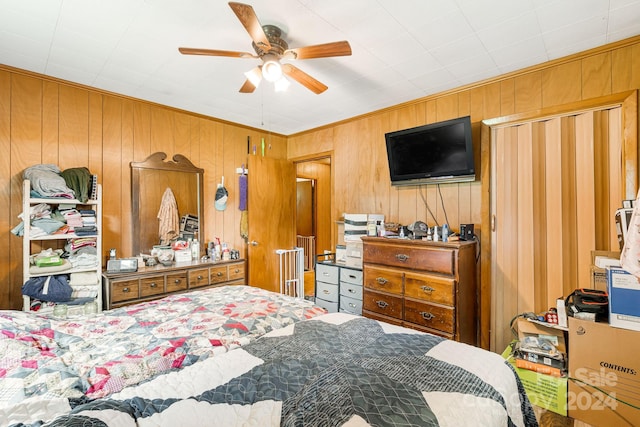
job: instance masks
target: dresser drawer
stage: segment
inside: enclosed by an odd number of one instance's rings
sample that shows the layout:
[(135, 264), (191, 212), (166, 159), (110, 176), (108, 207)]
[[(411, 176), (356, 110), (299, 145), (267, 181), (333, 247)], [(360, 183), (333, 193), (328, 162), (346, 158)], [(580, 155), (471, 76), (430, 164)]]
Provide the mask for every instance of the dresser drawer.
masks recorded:
[(455, 310), (451, 307), (435, 305), (415, 300), (409, 298), (405, 298), (405, 308), (404, 319), (409, 322), (435, 329), (451, 334), (455, 334), (454, 321)]
[(317, 305), (323, 308), (329, 312), (330, 313), (337, 313), (338, 311), (338, 302), (332, 302), (326, 301), (320, 298), (316, 298), (315, 303)]
[(143, 297), (160, 294), (164, 293), (165, 290), (164, 275), (159, 276), (145, 277), (140, 279), (140, 296)]
[(173, 292), (177, 291), (186, 290), (188, 286), (187, 277), (187, 272), (182, 272), (178, 274), (166, 274), (166, 292)]
[(452, 306), (455, 305), (455, 279), (411, 272), (405, 272), (405, 296), (423, 300)]
[(362, 285), (363, 279), (363, 272), (360, 270), (354, 270), (346, 268), (340, 268), (340, 281), (344, 283), (344, 282), (358, 285)]
[(339, 303), (340, 307), (339, 311), (357, 315), (362, 315), (362, 300), (343, 296), (341, 295)]
[(244, 263), (237, 263), (239, 264), (235, 264), (229, 265), (228, 270), (228, 274), (229, 280), (235, 280), (244, 279), (245, 277), (245, 268)]
[(363, 309), (381, 314), (387, 316), (402, 319), (403, 313), (403, 300), (401, 296), (395, 296), (368, 290), (363, 296)]
[(131, 279), (133, 280), (128, 280), (111, 282), (110, 286), (111, 288), (111, 300), (114, 302), (126, 301), (127, 300), (139, 298), (139, 283), (138, 279)]
[(381, 264), (411, 269), (415, 269), (429, 271), (444, 274), (453, 275), (455, 271), (455, 250), (450, 248), (442, 247), (428, 247), (415, 244), (410, 246), (397, 244), (370, 244), (368, 242), (364, 246), (364, 263), (370, 263)]
[(341, 282), (340, 287), (340, 295), (359, 300), (362, 300), (363, 290), (363, 286), (359, 285)]
[(339, 267), (318, 263), (320, 264), (316, 264), (316, 280), (321, 281), (326, 283), (339, 284)]
[(208, 285), (210, 284), (209, 268), (204, 268), (206, 269), (189, 270), (188, 273), (189, 288), (195, 288)]
[(333, 284), (321, 282), (316, 282), (316, 297), (322, 299), (326, 301), (333, 302), (337, 303), (339, 296), (339, 287), (337, 284)]
[(228, 281), (227, 266), (225, 265), (223, 266), (212, 267), (208, 270), (210, 270), (210, 283), (213, 284)]
[(379, 290), (399, 295), (403, 293), (403, 273), (399, 270), (367, 265), (364, 265), (364, 273), (363, 286), (368, 289)]

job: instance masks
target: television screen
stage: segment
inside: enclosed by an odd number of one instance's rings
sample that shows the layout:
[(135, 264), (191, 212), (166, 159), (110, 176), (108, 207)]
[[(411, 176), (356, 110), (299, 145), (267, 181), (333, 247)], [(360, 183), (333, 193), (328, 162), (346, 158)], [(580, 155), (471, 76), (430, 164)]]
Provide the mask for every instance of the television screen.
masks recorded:
[(408, 129), (392, 132), (385, 134), (391, 181), (393, 185), (414, 185), (434, 183), (470, 181), (475, 180), (474, 160), (470, 116), (459, 118)]

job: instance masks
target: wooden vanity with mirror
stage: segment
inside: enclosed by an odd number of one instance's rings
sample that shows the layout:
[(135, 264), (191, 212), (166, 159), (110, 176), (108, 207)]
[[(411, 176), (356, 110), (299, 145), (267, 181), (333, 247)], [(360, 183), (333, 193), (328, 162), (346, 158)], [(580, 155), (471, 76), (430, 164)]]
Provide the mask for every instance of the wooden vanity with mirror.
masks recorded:
[(200, 240), (200, 236), (204, 236), (203, 206), (203, 176), (204, 170), (195, 166), (191, 161), (181, 154), (175, 154), (171, 160), (165, 160), (168, 156), (162, 152), (155, 152), (142, 162), (131, 162), (132, 196), (132, 234), (133, 238), (132, 253), (136, 256), (142, 252), (149, 254), (154, 245), (160, 244), (158, 213), (166, 190), (170, 189), (175, 198), (180, 218), (189, 215), (195, 222), (194, 226), (196, 230), (193, 237)]
[[(167, 160), (167, 155), (162, 152), (155, 152), (141, 162), (131, 162), (132, 196), (132, 253), (136, 256), (143, 254), (150, 255), (153, 247), (161, 243), (159, 227), (158, 213), (166, 190), (170, 189), (173, 194), (180, 219), (188, 215), (191, 225), (187, 233), (182, 230), (177, 230), (186, 241), (188, 236), (200, 240), (204, 235), (203, 169), (196, 167), (191, 161), (181, 154), (174, 155), (171, 160)], [(171, 294), (224, 285), (245, 285), (246, 265), (243, 259), (213, 262), (201, 258), (205, 253), (205, 246), (201, 244), (199, 254), (195, 260), (183, 262), (174, 262), (170, 266), (158, 265), (141, 267), (135, 272), (103, 273), (104, 308), (108, 309), (163, 297)]]

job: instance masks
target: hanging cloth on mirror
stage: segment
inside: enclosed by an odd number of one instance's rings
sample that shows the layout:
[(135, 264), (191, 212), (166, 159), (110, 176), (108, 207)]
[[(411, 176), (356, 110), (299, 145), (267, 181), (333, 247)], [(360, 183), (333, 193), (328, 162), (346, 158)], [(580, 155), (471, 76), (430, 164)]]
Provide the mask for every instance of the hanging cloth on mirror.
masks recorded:
[(177, 238), (179, 235), (180, 222), (177, 204), (175, 197), (171, 189), (167, 187), (163, 195), (157, 217), (159, 221), (159, 237), (161, 245), (167, 245)]

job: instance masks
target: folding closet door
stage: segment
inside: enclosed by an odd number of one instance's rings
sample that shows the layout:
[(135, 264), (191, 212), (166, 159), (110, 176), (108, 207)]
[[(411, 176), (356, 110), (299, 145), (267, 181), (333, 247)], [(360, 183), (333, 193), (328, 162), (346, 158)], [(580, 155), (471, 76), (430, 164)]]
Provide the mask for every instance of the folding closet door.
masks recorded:
[(569, 294), (573, 288), (590, 286), (591, 249), (617, 249), (614, 226), (614, 214), (623, 198), (621, 107), (617, 106), (491, 127), (491, 308), (491, 349), (501, 352), (512, 338), (509, 328), (511, 319), (519, 313), (544, 311), (556, 305), (556, 299)]

